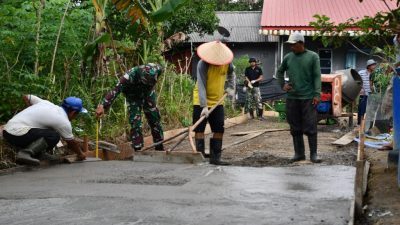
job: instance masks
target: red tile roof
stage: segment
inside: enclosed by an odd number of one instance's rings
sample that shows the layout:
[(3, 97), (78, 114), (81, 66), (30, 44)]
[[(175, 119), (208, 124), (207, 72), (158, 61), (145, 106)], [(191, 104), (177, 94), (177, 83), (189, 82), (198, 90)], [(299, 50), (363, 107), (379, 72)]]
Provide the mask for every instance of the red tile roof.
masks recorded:
[[(261, 22), (261, 26), (263, 30), (277, 30), (281, 29), (288, 30), (313, 30), (313, 28), (309, 26), (309, 22), (317, 20), (312, 16), (316, 14), (329, 16), (333, 22), (337, 23), (344, 22), (351, 17), (356, 18), (361, 18), (365, 16), (372, 16), (379, 12), (385, 12), (389, 11), (387, 7), (382, 0), (365, 0), (361, 3), (357, 0), (264, 0)], [(396, 9), (396, 2), (388, 0), (386, 1), (391, 9)]]

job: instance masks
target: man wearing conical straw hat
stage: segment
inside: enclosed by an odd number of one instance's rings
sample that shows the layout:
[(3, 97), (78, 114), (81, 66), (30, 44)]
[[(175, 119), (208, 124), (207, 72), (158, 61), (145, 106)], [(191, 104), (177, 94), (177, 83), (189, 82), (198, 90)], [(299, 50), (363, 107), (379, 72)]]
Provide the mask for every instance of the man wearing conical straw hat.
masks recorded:
[(209, 109), (217, 103), (223, 96), (226, 91), (230, 96), (234, 96), (235, 78), (232, 61), (233, 59), (233, 53), (226, 45), (219, 41), (214, 41), (200, 45), (197, 50), (197, 53), (201, 60), (198, 62), (197, 69), (197, 80), (193, 94), (193, 125), (202, 116), (206, 116), (207, 120), (204, 120), (195, 130), (195, 135), (196, 149), (204, 155), (205, 155), (204, 131), (208, 120), (213, 134), (213, 136), (210, 140), (210, 163), (217, 165), (227, 165), (227, 163), (221, 161), (222, 146), (222, 142), (224, 130), (224, 110), (223, 103), (217, 106), (213, 112), (209, 113)]

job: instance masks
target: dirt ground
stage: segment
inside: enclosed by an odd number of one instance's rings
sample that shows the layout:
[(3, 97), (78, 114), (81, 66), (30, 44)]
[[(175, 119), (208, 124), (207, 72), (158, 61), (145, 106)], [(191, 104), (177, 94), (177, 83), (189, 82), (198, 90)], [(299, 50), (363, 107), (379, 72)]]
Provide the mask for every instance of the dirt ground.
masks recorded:
[[(223, 151), (222, 159), (237, 166), (245, 166), (260, 167), (271, 166), (275, 167), (296, 166), (297, 164), (291, 164), (290, 159), (293, 155), (293, 148), (291, 136), (289, 131), (281, 131), (277, 132), (265, 133), (255, 138), (237, 145), (230, 147)], [(323, 161), (322, 165), (354, 165), (356, 157), (356, 145), (352, 144), (341, 148), (330, 144), (341, 137), (347, 130), (340, 130), (338, 126), (332, 125), (318, 125), (319, 134), (318, 132), (319, 155)], [(279, 122), (277, 117), (267, 117), (265, 121), (260, 121), (256, 119), (248, 121), (230, 128), (226, 129), (224, 136), (224, 145), (231, 143), (238, 139), (238, 136), (232, 136), (231, 133), (264, 129), (277, 129), (288, 128), (287, 122)], [(182, 143), (177, 150), (180, 151), (190, 149), (189, 143)], [(309, 154), (307, 137), (305, 135), (304, 139), (306, 147), (306, 157), (308, 158)], [(208, 144), (206, 139), (206, 151), (207, 153)], [(300, 164), (306, 164), (311, 162), (305, 161)]]
[(400, 198), (399, 189), (397, 185), (397, 169), (387, 169), (387, 152), (382, 152), (370, 149), (366, 149), (367, 158), (371, 165), (368, 181), (368, 187), (367, 194), (364, 200), (364, 204), (366, 205), (365, 209), (364, 217), (359, 220), (357, 224), (362, 225), (400, 225)]

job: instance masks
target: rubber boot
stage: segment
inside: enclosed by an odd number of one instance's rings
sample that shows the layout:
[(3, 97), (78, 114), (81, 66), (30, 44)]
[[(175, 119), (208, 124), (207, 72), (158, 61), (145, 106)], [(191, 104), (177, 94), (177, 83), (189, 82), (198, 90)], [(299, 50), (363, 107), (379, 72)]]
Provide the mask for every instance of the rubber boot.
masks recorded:
[(140, 151), (141, 151), (142, 147), (143, 146), (134, 145), (132, 142), (131, 146), (134, 150), (135, 152)]
[(156, 145), (155, 148), (156, 151), (164, 151), (164, 149), (163, 144), (158, 144), (160, 145)]
[(230, 165), (229, 163), (221, 161), (222, 149), (222, 140), (218, 139), (211, 138), (210, 141), (210, 164), (219, 165)]
[(260, 121), (264, 121), (265, 119), (263, 117), (263, 109), (258, 109), (258, 118)]
[(251, 119), (254, 119), (255, 118), (253, 109), (249, 109), (249, 114)]
[(208, 158), (211, 156), (205, 153), (205, 140), (203, 139), (195, 139), (196, 148), (197, 152), (198, 152), (202, 153), (203, 157)]
[(315, 135), (310, 135), (309, 134), (308, 139), (310, 150), (310, 161), (314, 163), (320, 163), (321, 161), (322, 160), (318, 158), (317, 151), (317, 134), (313, 134)]
[(291, 137), (293, 137), (293, 142), (295, 154), (294, 156), (291, 160), (291, 162), (295, 162), (305, 160), (305, 151), (303, 135), (296, 135)]
[(32, 156), (41, 154), (41, 153), (46, 151), (46, 149), (48, 146), (44, 138), (39, 138), (39, 139), (33, 142), (25, 148), (20, 150), (17, 154), (16, 158), (16, 162), (20, 164), (25, 164), (34, 166), (38, 166), (40, 165), (40, 161), (38, 159), (32, 158)]

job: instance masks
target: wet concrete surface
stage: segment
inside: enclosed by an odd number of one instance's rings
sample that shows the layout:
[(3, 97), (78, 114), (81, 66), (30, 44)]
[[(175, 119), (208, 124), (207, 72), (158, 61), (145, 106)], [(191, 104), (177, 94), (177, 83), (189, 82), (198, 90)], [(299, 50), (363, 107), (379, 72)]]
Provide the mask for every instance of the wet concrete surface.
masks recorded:
[(349, 219), (350, 203), (353, 196), (354, 167), (342, 166), (326, 166), (310, 165), (280, 168), (229, 167), (218, 167), (206, 164), (202, 165), (189, 165), (142, 163), (126, 161), (108, 161), (63, 165), (27, 172), (0, 176), (0, 224), (39, 224), (43, 225), (64, 224), (249, 224), (284, 225), (292, 224), (301, 225), (325, 224), (336, 225), (347, 224)]

